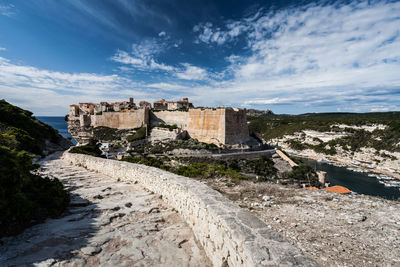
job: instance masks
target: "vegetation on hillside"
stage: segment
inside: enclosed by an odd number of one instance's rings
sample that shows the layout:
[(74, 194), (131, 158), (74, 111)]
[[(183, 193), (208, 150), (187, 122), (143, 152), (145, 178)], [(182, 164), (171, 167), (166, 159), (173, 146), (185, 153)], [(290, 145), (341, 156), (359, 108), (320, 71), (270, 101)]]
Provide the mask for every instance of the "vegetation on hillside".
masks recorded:
[(56, 130), (34, 118), (31, 112), (12, 105), (8, 103), (4, 100), (0, 100), (0, 237), (16, 234), (22, 231), (26, 227), (50, 217), (57, 217), (64, 211), (69, 202), (69, 194), (64, 189), (59, 180), (55, 179), (43, 178), (33, 173), (34, 170), (38, 168), (38, 164), (32, 164), (33, 154), (42, 155), (47, 140), (56, 143), (61, 142), (61, 137)]
[[(338, 145), (345, 150), (358, 151), (362, 147), (371, 147), (379, 150), (400, 151), (400, 112), (385, 112), (383, 113), (326, 113), (314, 114), (292, 115), (276, 115), (252, 117), (248, 118), (250, 131), (261, 133), (264, 139), (268, 141), (277, 138), (281, 138), (286, 135), (292, 135), (303, 130), (312, 130), (322, 132), (344, 132), (348, 134), (347, 136), (326, 142), (319, 141), (317, 145), (312, 145), (303, 143), (298, 140), (291, 141), (290, 146), (295, 149), (300, 150), (308, 148), (313, 149), (318, 152), (332, 155), (336, 154), (335, 146)], [(362, 129), (346, 128), (340, 128), (335, 125), (339, 124), (353, 126), (380, 124), (388, 126), (384, 130), (376, 129), (371, 132)]]
[(24, 150), (32, 153), (41, 155), (43, 153), (43, 149), (45, 145), (45, 140), (48, 140), (57, 144), (60, 141), (61, 137), (55, 129), (33, 117), (31, 112), (10, 104), (4, 100), (0, 100), (0, 146), (5, 146), (17, 150)]
[[(208, 178), (225, 177), (230, 178), (230, 181), (235, 183), (242, 179), (246, 179), (246, 176), (243, 175), (236, 170), (232, 169), (221, 161), (217, 162), (185, 162), (181, 161), (178, 167), (170, 165), (171, 159), (167, 157), (158, 158), (152, 157), (138, 156), (133, 157), (126, 157), (122, 160), (133, 163), (141, 164), (158, 168), (169, 171), (176, 174), (188, 177), (197, 178)], [(179, 161), (179, 159), (174, 159), (175, 161)]]
[(171, 131), (175, 129), (178, 129), (178, 126), (176, 124), (170, 125), (162, 123), (158, 124), (157, 127), (161, 128), (165, 128), (170, 130)]
[(319, 186), (319, 183), (318, 176), (314, 169), (310, 166), (306, 164), (299, 164), (298, 166), (294, 166), (290, 172), (284, 174), (284, 178), (289, 179), (290, 179), (299, 183), (303, 183), (308, 184), (311, 186)]
[(69, 151), (71, 153), (85, 154), (88, 155), (98, 157), (102, 154), (102, 152), (99, 147), (100, 147), (101, 144), (96, 140), (94, 139), (90, 139), (88, 143), (88, 144), (85, 145), (72, 147)]
[(175, 157), (159, 157), (133, 156), (126, 157), (122, 160), (128, 162), (142, 164), (163, 169), (183, 176), (197, 178), (213, 178), (224, 177), (229, 178), (232, 183), (236, 183), (241, 180), (249, 178), (245, 175), (254, 174), (258, 176), (257, 182), (273, 180), (273, 179), (277, 178), (277, 170), (274, 166), (274, 162), (270, 158), (264, 157), (256, 159), (217, 159), (206, 157), (185, 157), (181, 158)]
[(200, 142), (196, 139), (190, 139), (186, 140), (176, 140), (165, 142), (159, 142), (154, 144), (148, 143), (141, 145), (135, 147), (132, 152), (143, 154), (149, 153), (152, 154), (159, 154), (171, 152), (175, 149), (181, 149), (200, 150), (204, 149), (207, 150), (214, 151), (218, 150), (218, 146), (214, 144), (209, 144)]
[(0, 147), (0, 237), (17, 234), (28, 226), (41, 221), (49, 217), (53, 218), (59, 216), (69, 204), (69, 196), (68, 192), (64, 190), (60, 181), (56, 179), (43, 178), (37, 175), (30, 173), (39, 166), (32, 164), (32, 156), (22, 151), (18, 152), (5, 147)]
[(130, 142), (131, 142), (144, 139), (146, 136), (146, 128), (144, 127), (140, 127), (142, 128), (137, 128), (135, 134), (134, 134), (130, 136), (128, 136), (127, 141)]
[(122, 129), (117, 129), (103, 126), (93, 127), (93, 139), (104, 141), (112, 141), (121, 140), (122, 137), (127, 135), (128, 134), (130, 130)]

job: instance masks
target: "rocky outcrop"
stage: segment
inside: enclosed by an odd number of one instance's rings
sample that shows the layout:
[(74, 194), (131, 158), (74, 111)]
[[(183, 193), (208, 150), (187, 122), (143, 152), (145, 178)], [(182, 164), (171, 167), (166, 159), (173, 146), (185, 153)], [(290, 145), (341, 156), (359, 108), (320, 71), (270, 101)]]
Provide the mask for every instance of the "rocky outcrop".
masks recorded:
[(156, 127), (151, 130), (150, 141), (153, 142), (161, 142), (177, 140), (182, 140), (189, 136), (188, 135), (187, 131), (184, 131), (180, 129), (172, 129)]
[(73, 154), (66, 152), (63, 159), (74, 165), (83, 166), (89, 170), (104, 174), (127, 182), (137, 182), (158, 195), (171, 207), (178, 211), (191, 228), (214, 266), (291, 266), (295, 265), (308, 266), (319, 266), (315, 262), (303, 256), (301, 252), (278, 234), (270, 229), (265, 223), (226, 199), (218, 192), (213, 190), (201, 182), (177, 175), (155, 168), (142, 165), (103, 159), (79, 154)]

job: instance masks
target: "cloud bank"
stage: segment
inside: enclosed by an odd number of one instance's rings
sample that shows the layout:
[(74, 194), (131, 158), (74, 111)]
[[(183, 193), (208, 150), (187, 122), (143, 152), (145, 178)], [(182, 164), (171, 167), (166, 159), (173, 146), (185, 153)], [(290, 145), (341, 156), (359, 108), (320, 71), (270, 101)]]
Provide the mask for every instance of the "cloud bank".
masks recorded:
[(371, 4), (362, 1), (349, 4), (319, 5), (311, 5), (301, 8), (286, 9), (276, 12), (259, 13), (235, 22), (227, 22), (224, 28), (213, 28), (211, 23), (202, 23), (195, 26), (194, 31), (199, 33), (197, 40), (213, 46), (225, 46), (241, 37), (247, 41), (247, 49), (251, 52), (250, 56), (233, 55), (227, 59), (230, 63), (229, 69), (233, 76), (226, 86), (226, 94), (234, 93), (238, 99), (245, 99), (244, 105), (287, 105), (291, 104), (307, 106), (314, 105), (321, 106), (325, 105), (343, 107), (354, 104), (354, 110), (372, 111), (377, 106), (387, 105), (398, 110), (400, 81), (400, 3), (378, 2)]

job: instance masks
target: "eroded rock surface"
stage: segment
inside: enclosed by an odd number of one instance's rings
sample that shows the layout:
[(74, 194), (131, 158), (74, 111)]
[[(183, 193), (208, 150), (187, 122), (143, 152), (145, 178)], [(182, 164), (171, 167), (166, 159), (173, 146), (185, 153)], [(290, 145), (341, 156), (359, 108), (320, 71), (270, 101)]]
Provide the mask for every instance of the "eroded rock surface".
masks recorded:
[(273, 229), (295, 245), (307, 256), (313, 259), (322, 266), (400, 266), (400, 202), (382, 199), (376, 197), (360, 195), (343, 195), (329, 192), (304, 189), (272, 184), (243, 181), (237, 186), (227, 186), (227, 182), (222, 179), (208, 179), (206, 184), (217, 189), (226, 196), (264, 221)]
[(197, 244), (192, 231), (175, 211), (167, 207), (159, 197), (151, 192), (145, 190), (140, 184), (121, 182), (104, 175), (88, 171), (84, 168), (68, 165), (59, 158), (60, 154), (56, 154), (45, 160), (42, 165), (41, 172), (45, 175), (59, 178), (71, 193), (71, 205), (63, 216), (57, 219), (49, 219), (44, 223), (33, 226), (18, 236), (3, 238), (3, 243), (0, 247), (0, 266), (16, 265), (59, 266), (206, 266), (211, 265), (202, 248)]

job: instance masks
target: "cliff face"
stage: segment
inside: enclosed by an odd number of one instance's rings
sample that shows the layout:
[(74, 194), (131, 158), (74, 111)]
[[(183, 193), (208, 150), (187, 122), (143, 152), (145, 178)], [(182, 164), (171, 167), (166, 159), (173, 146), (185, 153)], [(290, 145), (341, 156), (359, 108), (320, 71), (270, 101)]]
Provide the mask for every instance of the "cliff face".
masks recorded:
[[(84, 144), (88, 143), (89, 139), (93, 137), (93, 127), (89, 125), (81, 124), (81, 120), (80, 116), (75, 117), (71, 116), (69, 116), (67, 121), (68, 125), (68, 130), (69, 132), (78, 143), (79, 144)], [(82, 120), (84, 119), (82, 116)]]

